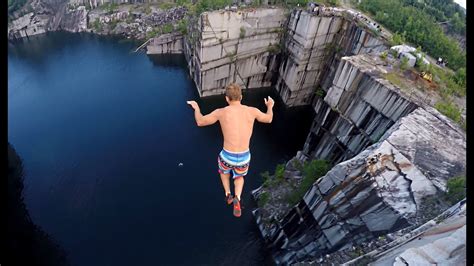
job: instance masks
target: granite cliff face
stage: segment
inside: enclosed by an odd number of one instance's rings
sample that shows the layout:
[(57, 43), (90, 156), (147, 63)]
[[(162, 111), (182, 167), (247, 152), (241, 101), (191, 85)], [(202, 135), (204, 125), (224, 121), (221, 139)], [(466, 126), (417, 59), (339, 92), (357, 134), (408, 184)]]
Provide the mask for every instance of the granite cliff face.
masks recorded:
[(270, 87), (277, 73), (279, 45), (286, 18), (284, 9), (278, 8), (259, 8), (236, 11), (216, 11), (203, 13), (190, 31), (190, 35), (186, 39), (184, 45), (184, 52), (188, 63), (190, 74), (194, 81), (200, 95), (204, 96), (222, 94), (227, 84), (234, 82), (248, 89), (253, 88)]
[[(187, 11), (186, 7), (177, 7), (166, 10), (160, 9), (152, 5), (148, 6), (139, 4), (151, 1), (119, 0), (121, 1), (97, 0), (33, 0), (28, 2), (22, 10), (10, 16), (11, 21), (8, 27), (8, 39), (12, 40), (39, 34), (51, 31), (63, 30), (71, 32), (91, 32), (106, 35), (112, 34), (137, 39), (146, 39), (152, 33), (155, 27), (159, 27), (166, 24), (174, 24), (185, 16)], [(109, 6), (105, 8), (102, 6), (109, 3), (121, 4), (123, 5)], [(20, 15), (22, 12), (27, 14)]]
[(384, 41), (356, 22), (356, 18), (350, 13), (345, 10), (336, 8), (318, 8), (314, 11), (294, 10), (291, 14), (287, 28), (287, 35), (283, 41), (286, 52), (281, 63), (276, 88), (287, 106), (309, 105), (315, 97), (314, 92), (318, 89), (326, 90), (340, 61), (341, 56), (361, 54), (388, 49)]
[(87, 11), (85, 6), (73, 2), (75, 1), (60, 0), (56, 1), (46, 0), (35, 0), (28, 2), (30, 12), (16, 18), (8, 25), (8, 39), (16, 39), (44, 33), (49, 31), (64, 30), (75, 32), (81, 32), (87, 30)]
[(382, 137), (379, 142), (370, 146), (353, 158), (335, 165), (327, 174), (316, 182), (304, 196), (302, 201), (292, 208), (284, 218), (268, 227), (260, 222), (259, 211), (255, 211), (259, 228), (273, 250), (274, 258), (277, 264), (289, 264), (321, 256), (355, 244), (359, 244), (406, 227), (417, 225), (420, 221), (419, 214), (427, 207), (423, 203), (424, 198), (446, 190), (446, 184), (448, 179), (465, 171), (465, 135), (460, 128), (433, 108), (426, 106), (416, 109), (408, 115), (398, 120)]

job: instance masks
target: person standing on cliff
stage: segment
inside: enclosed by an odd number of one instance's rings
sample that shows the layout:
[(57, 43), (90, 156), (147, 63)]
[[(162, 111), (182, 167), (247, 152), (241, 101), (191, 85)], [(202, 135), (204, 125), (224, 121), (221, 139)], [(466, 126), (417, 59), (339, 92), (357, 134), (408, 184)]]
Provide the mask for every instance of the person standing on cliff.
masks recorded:
[[(268, 99), (264, 98), (265, 105), (267, 106), (267, 112), (263, 113), (259, 109), (241, 104), (242, 94), (240, 86), (233, 83), (226, 87), (225, 92), (225, 96), (228, 106), (221, 108), (215, 110), (209, 114), (203, 116), (198, 105), (195, 101), (186, 101), (193, 108), (196, 122), (199, 127), (211, 125), (219, 121), (224, 139), (223, 148), (217, 158), (218, 168), (225, 193), (225, 199), (228, 205), (233, 204), (233, 214), (237, 217), (241, 217), (241, 208), (240, 203), (244, 182), (244, 177), (248, 172), (251, 156), (249, 148), (250, 140), (252, 134), (254, 122), (256, 120), (262, 123), (271, 123), (273, 118), (273, 112), (274, 100), (268, 95)], [(235, 193), (235, 197), (232, 196), (230, 188), (230, 174), (232, 171)]]

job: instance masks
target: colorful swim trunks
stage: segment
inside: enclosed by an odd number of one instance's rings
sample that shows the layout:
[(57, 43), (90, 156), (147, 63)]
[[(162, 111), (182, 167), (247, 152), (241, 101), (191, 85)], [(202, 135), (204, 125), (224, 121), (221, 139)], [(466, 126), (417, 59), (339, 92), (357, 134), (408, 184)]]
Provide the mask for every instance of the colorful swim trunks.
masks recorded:
[(251, 155), (249, 150), (242, 152), (236, 153), (227, 151), (224, 149), (218, 154), (218, 161), (219, 173), (224, 174), (228, 174), (231, 170), (233, 173), (233, 178), (243, 177), (243, 176), (247, 175), (250, 161)]

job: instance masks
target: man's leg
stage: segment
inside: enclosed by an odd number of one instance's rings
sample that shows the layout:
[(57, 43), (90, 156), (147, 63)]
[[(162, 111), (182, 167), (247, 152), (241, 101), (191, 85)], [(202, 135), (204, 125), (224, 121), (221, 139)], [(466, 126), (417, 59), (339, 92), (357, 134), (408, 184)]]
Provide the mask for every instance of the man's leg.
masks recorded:
[(244, 182), (244, 178), (245, 177), (241, 176), (234, 179), (234, 184), (235, 194), (239, 201), (241, 200), (241, 195), (243, 188)]
[(230, 188), (230, 173), (225, 174), (221, 173), (220, 174), (220, 175), (223, 187), (225, 191), (225, 194), (226, 196), (231, 193)]

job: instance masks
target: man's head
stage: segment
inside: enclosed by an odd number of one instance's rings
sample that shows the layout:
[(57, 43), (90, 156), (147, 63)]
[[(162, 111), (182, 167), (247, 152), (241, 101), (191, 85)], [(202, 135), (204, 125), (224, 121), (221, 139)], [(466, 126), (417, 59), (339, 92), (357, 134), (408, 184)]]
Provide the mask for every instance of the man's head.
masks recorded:
[(225, 94), (227, 102), (236, 101), (241, 101), (242, 99), (242, 94), (241, 89), (239, 85), (234, 83), (231, 83), (226, 87)]

